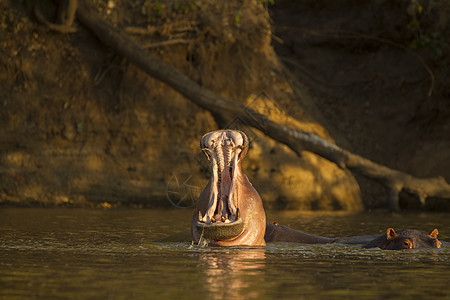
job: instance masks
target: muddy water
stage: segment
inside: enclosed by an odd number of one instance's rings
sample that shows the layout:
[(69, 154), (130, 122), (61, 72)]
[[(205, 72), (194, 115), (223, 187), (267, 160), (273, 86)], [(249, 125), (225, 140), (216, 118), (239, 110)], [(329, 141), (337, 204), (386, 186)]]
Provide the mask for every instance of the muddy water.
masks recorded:
[[(270, 244), (264, 248), (197, 248), (182, 240), (187, 239), (191, 210), (131, 210), (41, 209), (2, 209), (0, 211), (0, 299), (40, 298), (47, 299), (165, 299), (179, 298), (183, 299), (250, 298), (266, 299), (283, 298), (377, 298), (450, 298), (450, 249), (400, 251), (364, 250), (357, 247), (330, 245), (303, 245), (280, 243)], [(313, 233), (336, 236), (378, 233), (390, 226), (396, 228), (411, 227), (426, 231), (438, 227), (441, 239), (450, 240), (450, 214), (408, 214), (394, 215), (387, 213), (349, 215), (341, 214), (268, 212), (268, 219)], [(161, 239), (165, 242), (154, 242)]]

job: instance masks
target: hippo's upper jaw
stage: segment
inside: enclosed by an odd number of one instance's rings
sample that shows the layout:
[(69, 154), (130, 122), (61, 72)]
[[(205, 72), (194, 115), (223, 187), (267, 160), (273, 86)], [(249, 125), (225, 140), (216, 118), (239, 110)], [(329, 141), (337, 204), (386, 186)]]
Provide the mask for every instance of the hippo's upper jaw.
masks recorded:
[[(241, 170), (240, 162), (248, 150), (248, 138), (243, 132), (232, 130), (219, 130), (207, 134), (202, 137), (200, 144), (201, 148), (211, 163), (212, 169), (212, 175), (209, 187), (205, 189), (200, 198), (194, 215), (191, 230), (195, 242), (201, 237), (206, 239), (217, 245), (247, 245), (264, 244), (263, 238), (265, 229), (265, 215), (260, 197)], [(253, 230), (255, 227), (257, 233)]]
[(248, 141), (246, 136), (238, 132), (232, 131), (218, 131), (205, 135), (201, 140), (201, 148), (210, 161), (212, 166), (212, 174), (208, 207), (207, 211), (203, 215), (199, 211), (199, 222), (209, 224), (217, 222), (221, 222), (227, 224), (234, 222), (239, 218), (238, 201), (236, 191), (236, 179), (239, 172), (238, 163), (241, 157), (241, 153), (246, 152), (248, 145)]

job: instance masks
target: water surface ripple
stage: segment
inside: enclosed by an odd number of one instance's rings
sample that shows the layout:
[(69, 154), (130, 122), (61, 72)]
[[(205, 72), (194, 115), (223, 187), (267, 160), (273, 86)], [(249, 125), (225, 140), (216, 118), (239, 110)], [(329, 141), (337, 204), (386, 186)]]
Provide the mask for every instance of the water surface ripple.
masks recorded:
[[(450, 298), (449, 282), (450, 276), (450, 247), (430, 250), (388, 251), (339, 245), (306, 245), (287, 243), (273, 243), (261, 248), (230, 247), (222, 248), (193, 246), (189, 241), (189, 227), (192, 210), (141, 210), (37, 209), (1, 208), (0, 213), (0, 299), (40, 298), (68, 299), (77, 298), (126, 299), (217, 298), (256, 299), (323, 298), (364, 299), (393, 298)], [(428, 232), (437, 227), (440, 233), (439, 239), (449, 240), (450, 219), (448, 214), (428, 214), (406, 213), (402, 214), (372, 213), (354, 214), (332, 213), (267, 212), (268, 219), (308, 232), (330, 236), (341, 236), (382, 233), (388, 226), (397, 229), (409, 227)]]

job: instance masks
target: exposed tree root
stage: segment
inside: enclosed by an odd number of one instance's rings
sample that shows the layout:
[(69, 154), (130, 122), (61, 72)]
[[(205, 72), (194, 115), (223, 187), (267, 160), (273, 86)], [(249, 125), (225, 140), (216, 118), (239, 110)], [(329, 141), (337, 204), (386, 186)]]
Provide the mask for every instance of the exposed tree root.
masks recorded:
[(274, 122), (265, 116), (237, 102), (231, 101), (218, 96), (210, 90), (202, 87), (171, 66), (166, 64), (146, 51), (132, 39), (105, 21), (95, 12), (84, 4), (80, 4), (77, 11), (78, 20), (95, 34), (104, 44), (110, 47), (153, 77), (165, 83), (196, 104), (209, 111), (221, 119), (231, 121), (237, 117), (248, 125), (260, 130), (268, 136), (286, 145), (299, 155), (304, 150), (310, 151), (337, 164), (340, 168), (346, 168), (382, 184), (388, 190), (390, 209), (399, 211), (399, 194), (402, 190), (415, 195), (424, 203), (427, 197), (437, 197), (450, 200), (450, 186), (442, 177), (426, 179), (420, 179), (399, 171), (388, 168), (345, 150), (313, 134), (289, 128)]
[(171, 46), (177, 44), (189, 44), (189, 40), (185, 39), (171, 39), (173, 40), (168, 40), (159, 42), (149, 43), (142, 45), (142, 48), (146, 49), (151, 48), (163, 47), (167, 46)]
[(60, 0), (58, 8), (58, 24), (50, 22), (43, 16), (39, 7), (40, 0), (37, 0), (34, 5), (33, 10), (35, 16), (39, 23), (43, 24), (50, 29), (57, 32), (64, 33), (72, 33), (76, 32), (76, 28), (72, 26), (74, 21), (77, 9), (78, 1), (76, 0)]

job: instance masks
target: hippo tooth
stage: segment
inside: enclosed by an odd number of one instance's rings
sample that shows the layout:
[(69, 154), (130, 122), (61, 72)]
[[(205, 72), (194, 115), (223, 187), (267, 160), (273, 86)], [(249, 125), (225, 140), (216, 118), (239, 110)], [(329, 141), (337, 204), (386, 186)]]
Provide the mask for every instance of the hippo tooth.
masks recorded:
[(216, 221), (214, 217), (211, 217), (211, 222), (215, 223)]
[(198, 215), (198, 221), (200, 222), (204, 222), (204, 220), (203, 220), (201, 212), (199, 210)]
[(223, 215), (221, 218), (222, 223), (223, 222), (225, 222), (225, 217)]

